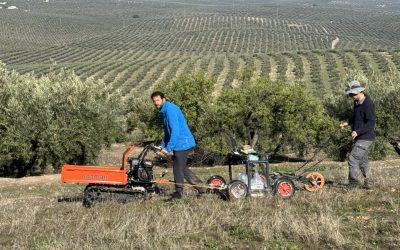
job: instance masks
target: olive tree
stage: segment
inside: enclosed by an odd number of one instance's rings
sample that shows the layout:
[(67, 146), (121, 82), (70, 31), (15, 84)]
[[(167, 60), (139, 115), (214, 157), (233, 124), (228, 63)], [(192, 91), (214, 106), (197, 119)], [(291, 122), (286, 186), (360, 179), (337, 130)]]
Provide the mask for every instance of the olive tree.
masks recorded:
[(310, 92), (300, 85), (293, 83), (289, 84), (278, 81), (273, 81), (267, 78), (261, 78), (259, 80), (242, 84), (239, 88), (232, 88), (223, 90), (217, 101), (215, 108), (222, 125), (234, 133), (242, 143), (252, 144), (260, 149), (268, 151), (272, 151), (276, 153), (283, 149), (291, 150), (302, 156), (309, 150), (318, 146), (321, 141), (328, 135), (324, 134), (331, 129), (334, 123), (332, 119), (325, 114), (321, 101)]
[(23, 176), (35, 167), (42, 168), (49, 164), (58, 169), (62, 163), (84, 163), (93, 162), (103, 145), (109, 144), (116, 138), (123, 136), (123, 127), (125, 123), (121, 115), (123, 107), (119, 93), (114, 91), (103, 82), (90, 78), (82, 81), (73, 71), (61, 70), (57, 72), (52, 72), (39, 78), (35, 77), (32, 73), (22, 75), (14, 71), (7, 70), (4, 64), (0, 64), (0, 167), (4, 174)]

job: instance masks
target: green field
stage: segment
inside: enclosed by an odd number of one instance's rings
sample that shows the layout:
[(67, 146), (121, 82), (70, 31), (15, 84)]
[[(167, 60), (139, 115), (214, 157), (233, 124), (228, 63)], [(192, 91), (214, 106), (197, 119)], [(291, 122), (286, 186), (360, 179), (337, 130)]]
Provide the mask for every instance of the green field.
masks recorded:
[(270, 2), (226, 1), (142, 1), (82, 1), (12, 1), (8, 4), (18, 6), (18, 10), (0, 9), (0, 59), (9, 67), (23, 73), (33, 71), (38, 75), (44, 74), (55, 68), (71, 68), (83, 78), (91, 76), (102, 79), (124, 93), (131, 94), (150, 90), (155, 83), (166, 81), (185, 73), (202, 71), (217, 81), (216, 91), (224, 87), (240, 85), (243, 71), (252, 71), (252, 80), (264, 76), (284, 81), (297, 81), (313, 89), (323, 89), (319, 94), (329, 93), (343, 86), (340, 80), (349, 69), (359, 69), (366, 73), (373, 72), (400, 71), (400, 4), (386, 0), (380, 6), (373, 1), (274, 1)]

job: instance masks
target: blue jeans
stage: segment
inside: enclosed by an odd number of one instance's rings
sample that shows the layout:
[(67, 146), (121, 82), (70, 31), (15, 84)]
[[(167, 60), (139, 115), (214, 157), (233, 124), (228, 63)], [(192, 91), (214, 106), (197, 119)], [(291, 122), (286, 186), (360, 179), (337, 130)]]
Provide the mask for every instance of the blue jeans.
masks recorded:
[(372, 176), (370, 167), (368, 159), (368, 154), (369, 148), (374, 141), (358, 140), (353, 146), (351, 152), (349, 156), (348, 164), (349, 168), (349, 184), (354, 185), (358, 185), (358, 178), (360, 170), (364, 178), (364, 185), (372, 184)]

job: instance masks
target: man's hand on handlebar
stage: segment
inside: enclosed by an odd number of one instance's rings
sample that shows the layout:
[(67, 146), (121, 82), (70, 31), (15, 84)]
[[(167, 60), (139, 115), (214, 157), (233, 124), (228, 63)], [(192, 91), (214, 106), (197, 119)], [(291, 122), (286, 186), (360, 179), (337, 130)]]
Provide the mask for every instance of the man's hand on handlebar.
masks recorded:
[(170, 152), (169, 154), (168, 151), (166, 151), (163, 147), (160, 152), (162, 154), (167, 157), (170, 156)]
[(172, 160), (172, 153), (169, 153), (168, 151), (161, 147), (154, 147), (157, 149), (156, 154), (159, 156), (168, 160)]

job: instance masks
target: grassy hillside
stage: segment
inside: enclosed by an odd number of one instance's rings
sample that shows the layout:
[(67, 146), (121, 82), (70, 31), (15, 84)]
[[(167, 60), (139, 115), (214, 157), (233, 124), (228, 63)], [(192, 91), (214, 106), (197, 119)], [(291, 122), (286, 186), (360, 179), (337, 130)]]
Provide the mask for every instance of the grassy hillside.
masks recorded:
[[(369, 192), (360, 189), (347, 191), (341, 187), (327, 186), (317, 193), (310, 193), (300, 189), (291, 200), (283, 200), (271, 196), (234, 202), (226, 202), (213, 195), (207, 195), (196, 199), (192, 190), (186, 190), (186, 198), (179, 203), (170, 204), (163, 201), (164, 197), (155, 197), (144, 202), (123, 204), (113, 203), (100, 204), (89, 209), (82, 207), (80, 198), (83, 190), (83, 186), (59, 183), (59, 176), (30, 177), (16, 181), (0, 179), (0, 222), (0, 245), (5, 248), (34, 249), (89, 249), (93, 248), (106, 249), (290, 249), (320, 249), (324, 248), (367, 249), (395, 249), (399, 246), (400, 224), (398, 220), (400, 193), (398, 184), (400, 162), (376, 162), (372, 164), (377, 184), (375, 191)], [(346, 181), (347, 165), (339, 163), (324, 163), (319, 169), (328, 179), (340, 182)], [(221, 174), (226, 177), (226, 168), (194, 169), (204, 180), (212, 174)], [(272, 165), (273, 170), (282, 169), (289, 171), (295, 169), (295, 165)], [(236, 172), (243, 170), (238, 165)], [(64, 198), (58, 202), (59, 196)], [(157, 172), (164, 171), (158, 168)]]
[(400, 66), (400, 17), (400, 5), (388, 1), (379, 6), (371, 1), (362, 2), (322, 1), (280, 1), (267, 3), (239, 1), (145, 1), (141, 2), (123, 1), (52, 1), (48, 3), (41, 1), (15, 1), (11, 1), (19, 10), (0, 10), (0, 59), (9, 67), (21, 72), (35, 71), (38, 75), (48, 72), (52, 64), (57, 63), (53, 68), (72, 68), (83, 77), (95, 76), (104, 80), (127, 94), (149, 90), (154, 83), (169, 80), (184, 73), (202, 71), (218, 80), (217, 88), (240, 85), (243, 70), (251, 71), (253, 79), (266, 75), (273, 79), (288, 81), (299, 81), (312, 88), (323, 88), (325, 93), (331, 92), (348, 69), (359, 68), (365, 72), (399, 70)]
[[(335, 89), (343, 88), (340, 80), (348, 69), (360, 69), (366, 73), (374, 71), (383, 72), (400, 70), (400, 51), (348, 50), (315, 50), (309, 51), (287, 52), (281, 54), (213, 53), (205, 53), (201, 55), (187, 52), (159, 52), (139, 50), (126, 52), (115, 50), (89, 50), (77, 48), (56, 48), (22, 53), (16, 52), (3, 55), (3, 61), (9, 66), (22, 73), (33, 71), (38, 75), (47, 73), (52, 68), (73, 68), (77, 74), (83, 77), (95, 76), (122, 90), (124, 94), (146, 91), (154, 84), (161, 81), (168, 81), (182, 74), (195, 71), (201, 71), (214, 78), (224, 87), (229, 86), (238, 86), (241, 82), (241, 77), (246, 69), (252, 71), (252, 79), (256, 79), (262, 76), (266, 76), (284, 81), (298, 81), (311, 88), (319, 89), (323, 88), (323, 92), (328, 93)], [(54, 66), (50, 59), (58, 63)]]

